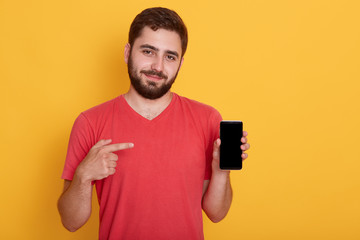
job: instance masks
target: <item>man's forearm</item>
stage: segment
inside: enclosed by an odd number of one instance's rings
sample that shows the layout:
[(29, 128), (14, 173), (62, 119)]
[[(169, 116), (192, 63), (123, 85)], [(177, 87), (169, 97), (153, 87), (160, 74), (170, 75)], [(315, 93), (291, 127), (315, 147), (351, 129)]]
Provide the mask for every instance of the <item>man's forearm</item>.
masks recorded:
[(232, 190), (230, 182), (230, 172), (223, 172), (219, 174), (213, 174), (208, 187), (204, 195), (202, 205), (203, 205), (203, 209), (211, 221), (218, 222), (222, 220), (226, 215), (230, 208), (232, 200)]
[(63, 224), (65, 228), (72, 232), (76, 231), (78, 229), (86, 223), (91, 214), (92, 190), (93, 188), (91, 182), (84, 182), (79, 179), (75, 175), (73, 181), (69, 182), (65, 182), (65, 186), (63, 194), (60, 197), (58, 203), (58, 208), (61, 218)]

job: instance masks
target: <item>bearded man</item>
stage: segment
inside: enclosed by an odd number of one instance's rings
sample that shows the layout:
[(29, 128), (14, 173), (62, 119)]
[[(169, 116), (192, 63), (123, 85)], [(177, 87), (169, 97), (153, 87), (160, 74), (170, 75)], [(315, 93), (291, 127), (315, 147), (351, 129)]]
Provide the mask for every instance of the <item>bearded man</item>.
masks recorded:
[[(93, 185), (95, 185), (100, 207), (100, 218), (99, 239), (114, 239), (199, 240), (204, 239), (203, 230), (202, 209), (213, 222), (221, 221), (226, 215), (230, 207), (232, 199), (229, 171), (221, 170), (219, 166), (219, 124), (222, 119), (218, 111), (209, 106), (173, 93), (170, 89), (184, 60), (188, 39), (186, 26), (176, 12), (165, 8), (152, 8), (142, 11), (132, 22), (129, 33), (129, 40), (125, 47), (125, 58), (131, 83), (129, 91), (109, 101), (81, 113), (76, 120), (71, 133), (65, 165), (62, 177), (65, 181), (63, 192), (58, 201), (58, 209), (64, 226), (70, 231), (75, 231), (85, 224), (91, 215)], [(244, 131), (241, 148), (245, 151), (250, 148)], [(247, 153), (243, 153), (242, 158), (247, 158)]]

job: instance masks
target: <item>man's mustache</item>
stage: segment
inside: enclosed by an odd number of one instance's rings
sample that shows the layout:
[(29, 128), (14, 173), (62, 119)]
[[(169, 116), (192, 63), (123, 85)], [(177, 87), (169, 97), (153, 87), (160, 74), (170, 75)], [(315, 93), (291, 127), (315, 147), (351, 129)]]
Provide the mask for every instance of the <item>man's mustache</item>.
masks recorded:
[(157, 76), (166, 80), (168, 77), (167, 75), (163, 74), (163, 72), (159, 72), (154, 70), (143, 70), (139, 72), (147, 75), (153, 75)]

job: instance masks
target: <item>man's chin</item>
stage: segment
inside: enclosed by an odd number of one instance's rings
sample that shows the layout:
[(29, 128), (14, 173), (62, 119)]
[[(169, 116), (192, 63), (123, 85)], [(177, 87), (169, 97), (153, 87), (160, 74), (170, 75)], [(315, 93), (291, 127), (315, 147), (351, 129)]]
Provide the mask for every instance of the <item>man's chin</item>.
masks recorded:
[(160, 88), (158, 87), (159, 83), (158, 81), (148, 80), (146, 82), (146, 87), (151, 88)]
[(172, 84), (173, 84), (175, 79), (171, 81), (168, 80), (168, 79), (154, 80), (146, 78), (131, 78), (130, 76), (131, 82), (131, 83), (133, 87), (139, 95), (146, 99), (153, 100), (159, 99), (160, 98), (164, 96), (171, 88)]

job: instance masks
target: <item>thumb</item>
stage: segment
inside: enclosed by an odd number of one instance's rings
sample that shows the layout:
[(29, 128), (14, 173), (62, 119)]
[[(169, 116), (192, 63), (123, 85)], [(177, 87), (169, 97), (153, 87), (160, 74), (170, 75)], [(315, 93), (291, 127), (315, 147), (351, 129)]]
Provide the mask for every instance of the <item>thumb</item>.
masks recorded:
[(98, 141), (93, 147), (94, 148), (99, 148), (109, 144), (112, 142), (112, 139), (102, 139)]
[(213, 152), (213, 158), (215, 159), (219, 159), (220, 155), (220, 147), (221, 141), (219, 138), (214, 141)]

